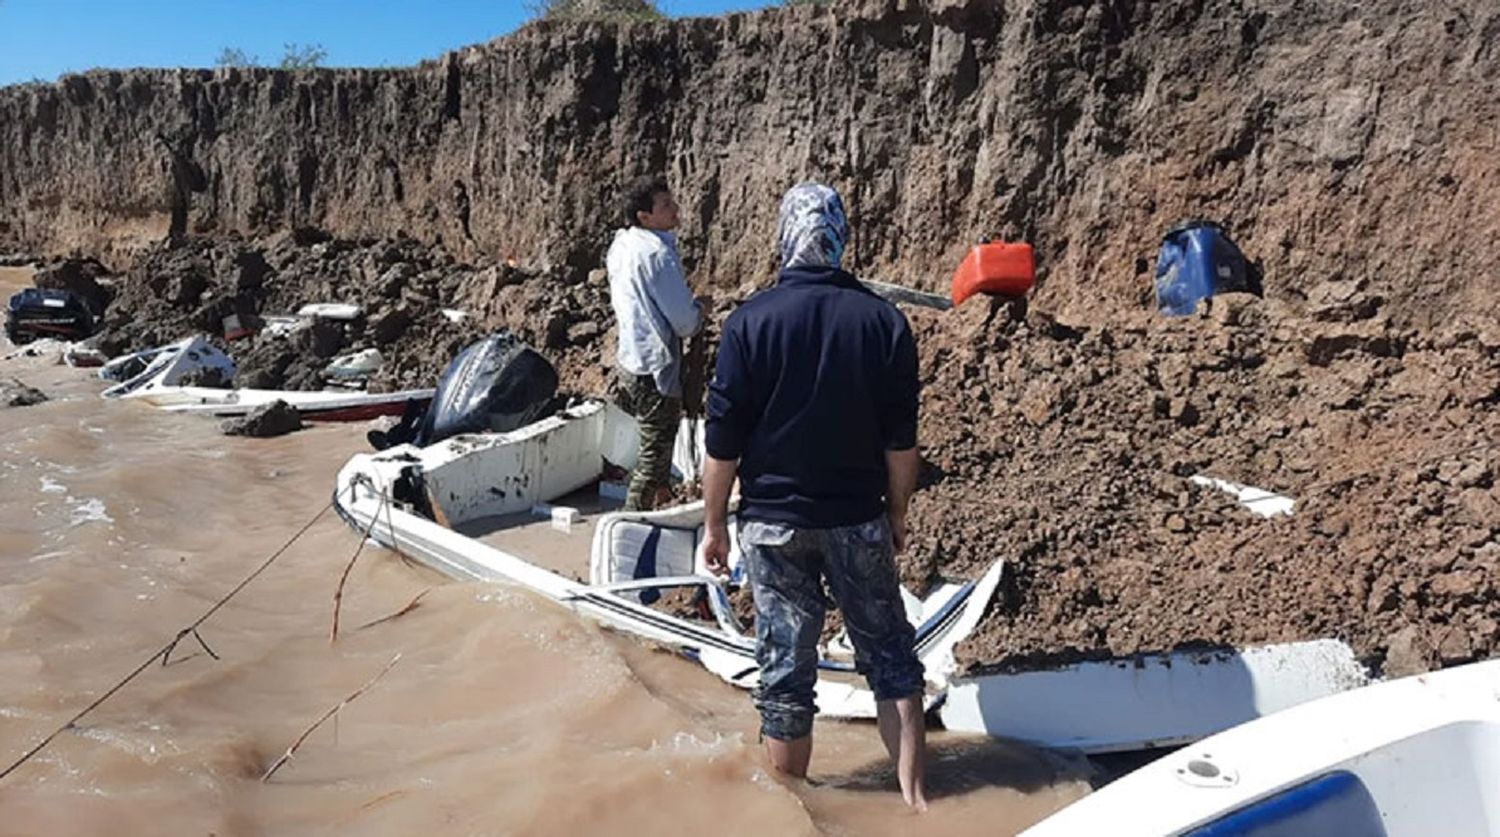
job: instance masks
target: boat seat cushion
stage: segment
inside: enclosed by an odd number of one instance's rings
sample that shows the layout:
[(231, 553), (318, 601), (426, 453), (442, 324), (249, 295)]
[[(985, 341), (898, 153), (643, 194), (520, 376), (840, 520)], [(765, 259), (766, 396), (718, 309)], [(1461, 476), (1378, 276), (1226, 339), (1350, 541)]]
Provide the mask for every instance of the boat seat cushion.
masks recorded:
[(611, 561), (611, 583), (643, 578), (662, 577), (693, 574), (694, 556), (699, 537), (697, 530), (672, 528), (630, 521), (615, 524), (610, 533)]
[[(691, 575), (695, 574), (697, 550), (704, 534), (701, 526), (681, 525), (643, 520), (613, 520), (606, 533), (607, 555), (601, 556), (596, 553), (593, 572), (595, 584), (609, 584), (641, 579)], [(731, 549), (730, 564), (736, 578), (741, 574), (736, 528), (731, 519)], [(645, 591), (644, 594), (630, 594), (648, 604), (656, 599), (655, 591)]]

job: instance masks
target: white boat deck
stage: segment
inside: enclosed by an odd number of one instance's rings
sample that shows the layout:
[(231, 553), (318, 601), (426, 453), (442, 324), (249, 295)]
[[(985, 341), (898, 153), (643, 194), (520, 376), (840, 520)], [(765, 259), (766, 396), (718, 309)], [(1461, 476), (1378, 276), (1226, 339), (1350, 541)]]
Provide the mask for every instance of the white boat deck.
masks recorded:
[(605, 514), (620, 509), (622, 502), (599, 496), (594, 485), (555, 500), (550, 505), (577, 508), (580, 515), (567, 532), (554, 528), (550, 518), (534, 515), (529, 511), (477, 518), (454, 526), (454, 531), (510, 554), (526, 556), (527, 561), (546, 570), (582, 583), (589, 583), (590, 551), (598, 521)]

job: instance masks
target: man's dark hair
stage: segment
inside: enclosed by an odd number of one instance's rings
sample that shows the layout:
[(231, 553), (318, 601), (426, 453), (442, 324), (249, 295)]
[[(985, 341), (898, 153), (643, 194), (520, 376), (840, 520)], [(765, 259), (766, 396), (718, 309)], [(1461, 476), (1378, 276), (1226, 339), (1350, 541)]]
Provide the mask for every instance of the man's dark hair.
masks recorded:
[(640, 222), (637, 212), (653, 212), (656, 195), (670, 192), (666, 179), (660, 176), (643, 176), (631, 181), (624, 192), (623, 205), (624, 219), (627, 227), (639, 226)]

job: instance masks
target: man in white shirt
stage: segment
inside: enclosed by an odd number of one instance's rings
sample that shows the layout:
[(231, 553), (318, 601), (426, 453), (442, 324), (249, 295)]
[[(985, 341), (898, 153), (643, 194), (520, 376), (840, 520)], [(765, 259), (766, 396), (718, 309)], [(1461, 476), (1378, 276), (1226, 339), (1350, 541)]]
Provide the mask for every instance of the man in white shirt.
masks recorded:
[(684, 277), (673, 231), (679, 224), (679, 209), (663, 177), (638, 178), (625, 191), (623, 206), (626, 228), (617, 231), (606, 258), (612, 305), (618, 325), (618, 353), (621, 406), (637, 418), (640, 428), (639, 458), (630, 480), (625, 510), (655, 509), (669, 494), (671, 456), (682, 413), (682, 341), (700, 330), (703, 320), (703, 303), (695, 299)]

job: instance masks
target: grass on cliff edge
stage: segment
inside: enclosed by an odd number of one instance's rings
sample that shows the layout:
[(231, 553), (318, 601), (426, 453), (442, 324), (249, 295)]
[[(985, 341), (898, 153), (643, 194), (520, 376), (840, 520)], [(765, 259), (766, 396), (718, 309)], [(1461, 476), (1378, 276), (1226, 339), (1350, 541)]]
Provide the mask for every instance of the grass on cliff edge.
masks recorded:
[(664, 15), (651, 0), (527, 0), (526, 6), (534, 19), (567, 21), (598, 20), (637, 21), (665, 19)]

